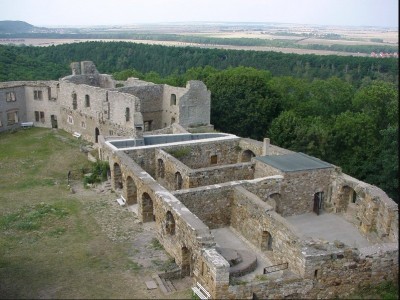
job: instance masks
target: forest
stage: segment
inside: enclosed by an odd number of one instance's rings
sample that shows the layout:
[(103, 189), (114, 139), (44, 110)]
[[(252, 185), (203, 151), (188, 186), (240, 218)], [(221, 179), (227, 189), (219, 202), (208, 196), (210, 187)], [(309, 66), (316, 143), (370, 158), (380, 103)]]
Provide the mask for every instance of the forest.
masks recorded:
[(176, 86), (184, 86), (188, 80), (196, 79), (204, 81), (212, 95), (211, 122), (217, 130), (260, 140), (268, 136), (272, 143), (292, 150), (306, 153), (338, 166), (346, 173), (359, 179), (378, 186), (398, 203), (398, 60), (393, 58), (382, 59), (362, 57), (302, 55), (265, 52), (169, 47), (116, 42), (88, 42), (47, 47), (13, 46), (0, 46), (0, 81), (57, 79), (70, 74), (69, 65), (72, 61), (93, 60), (101, 73), (113, 73), (115, 79), (122, 80), (132, 76), (157, 83), (165, 83)]

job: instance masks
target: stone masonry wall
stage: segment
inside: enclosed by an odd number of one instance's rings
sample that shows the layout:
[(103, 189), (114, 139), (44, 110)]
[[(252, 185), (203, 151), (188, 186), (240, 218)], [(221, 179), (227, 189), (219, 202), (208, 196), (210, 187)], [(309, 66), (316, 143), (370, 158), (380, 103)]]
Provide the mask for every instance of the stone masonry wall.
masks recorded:
[[(30, 121), (26, 112), (25, 91), (25, 87), (23, 86), (23, 82), (19, 83), (20, 82), (13, 82), (8, 84), (2, 83), (0, 85), (0, 121), (1, 125), (0, 128), (0, 132), (20, 127), (20, 122)], [(8, 125), (7, 118), (7, 112), (13, 112), (18, 111), (18, 123)], [(6, 102), (6, 93), (14, 93), (16, 101)]]
[[(262, 250), (274, 264), (288, 263), (288, 268), (294, 273), (299, 275), (304, 274), (304, 259), (301, 250), (299, 237), (294, 233), (295, 231), (289, 223), (277, 213), (273, 211), (271, 206), (264, 202), (256, 196), (243, 188), (239, 186), (235, 188), (232, 207), (231, 220), (231, 226), (258, 249)], [(267, 248), (266, 241), (263, 236), (265, 232), (269, 233), (272, 240), (271, 247)]]
[[(344, 217), (359, 229), (360, 233), (372, 241), (391, 242), (398, 242), (398, 205), (391, 199), (380, 189), (375, 187), (342, 173), (337, 173), (336, 179), (333, 183), (332, 194), (332, 204), (337, 212), (342, 213)], [(355, 193), (354, 197), (351, 193)], [(348, 191), (351, 191), (350, 195)]]
[[(51, 118), (52, 114), (57, 120), (57, 124), (60, 117), (60, 105), (57, 98), (58, 93), (57, 84), (56, 80), (51, 82), (44, 82), (40, 85), (30, 86), (27, 85), (25, 88), (25, 95), (26, 107), (27, 119), (34, 122), (34, 126), (40, 127), (52, 128)], [(39, 119), (39, 121), (36, 121), (35, 112), (38, 112), (40, 117), (40, 112), (44, 113), (44, 119)], [(37, 92), (41, 91), (42, 95), (41, 99), (35, 99), (34, 95), (35, 91)]]
[(183, 191), (177, 191), (173, 192), (174, 196), (178, 198), (186, 207), (198, 217), (211, 229), (219, 228), (229, 226), (230, 222), (233, 195), (231, 187), (227, 185), (220, 186), (215, 184), (208, 189), (199, 188)]
[(339, 248), (330, 243), (313, 243), (302, 249), (306, 254), (307, 271), (304, 277), (295, 277), (274, 279), (270, 279), (266, 281), (261, 281), (253, 280), (250, 284), (230, 286), (229, 287), (223, 298), (236, 299), (250, 299), (254, 296), (260, 299), (275, 299), (279, 298), (302, 299), (322, 299), (345, 298), (354, 293), (357, 289), (386, 280), (397, 282), (398, 278), (398, 249), (396, 244), (385, 244), (373, 246), (357, 250), (349, 248)]
[(206, 125), (210, 124), (211, 100), (211, 92), (207, 88), (204, 83), (200, 81), (196, 81), (192, 80), (187, 83), (186, 88), (188, 90), (180, 99), (179, 104), (179, 123), (184, 127), (188, 127), (191, 125), (198, 125), (202, 124)]
[[(192, 169), (197, 169), (210, 167), (214, 166), (223, 165), (233, 164), (237, 163), (238, 143), (238, 139), (234, 139), (230, 140), (217, 140), (211, 143), (209, 142), (203, 142), (199, 141), (198, 143), (194, 144), (175, 146), (163, 147), (167, 152), (171, 153), (179, 149), (186, 148), (189, 150), (187, 154), (183, 156), (178, 158), (180, 161)], [(217, 162), (214, 164), (211, 163), (211, 159), (212, 155), (217, 157)]]
[(231, 165), (211, 167), (193, 170), (189, 174), (189, 187), (192, 188), (226, 182), (238, 180), (248, 180), (253, 179), (254, 173), (253, 167), (253, 163), (240, 163)]

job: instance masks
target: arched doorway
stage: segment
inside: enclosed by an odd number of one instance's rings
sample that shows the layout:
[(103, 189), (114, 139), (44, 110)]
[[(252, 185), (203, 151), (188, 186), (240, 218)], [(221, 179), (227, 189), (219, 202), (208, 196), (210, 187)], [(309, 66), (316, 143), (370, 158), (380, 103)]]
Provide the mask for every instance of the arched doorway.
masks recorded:
[(252, 158), (256, 156), (251, 150), (246, 150), (242, 152), (241, 158), (241, 162), (250, 162)]
[(113, 175), (114, 189), (117, 190), (123, 189), (123, 185), (122, 172), (120, 167), (118, 163), (114, 163), (113, 168)]
[(175, 175), (175, 190), (180, 190), (182, 187), (183, 180), (180, 172), (176, 172)]
[(266, 201), (266, 203), (270, 205), (274, 210), (276, 212), (281, 214), (282, 213), (281, 208), (281, 195), (278, 193), (274, 193), (270, 195), (269, 195)]
[(318, 192), (314, 194), (313, 207), (313, 212), (315, 212), (318, 216), (322, 210), (323, 202), (323, 192)]
[(128, 176), (126, 182), (126, 196), (127, 204), (129, 205), (136, 204), (137, 202), (137, 190), (136, 185), (132, 177)]
[(182, 262), (181, 266), (182, 274), (181, 272), (182, 277), (187, 276), (191, 276), (191, 254), (190, 250), (186, 247), (182, 247), (181, 252), (182, 258), (181, 262)]
[(96, 126), (95, 131), (95, 143), (98, 143), (98, 137), (100, 134), (100, 132), (98, 128)]
[(261, 240), (261, 250), (266, 251), (272, 251), (272, 238), (271, 234), (267, 231), (263, 231), (262, 233)]
[(164, 178), (165, 176), (165, 168), (164, 161), (162, 159), (158, 159), (158, 177), (160, 178)]
[(142, 212), (143, 222), (150, 222), (155, 221), (155, 218), (153, 208), (153, 201), (148, 193), (144, 192), (142, 196)]

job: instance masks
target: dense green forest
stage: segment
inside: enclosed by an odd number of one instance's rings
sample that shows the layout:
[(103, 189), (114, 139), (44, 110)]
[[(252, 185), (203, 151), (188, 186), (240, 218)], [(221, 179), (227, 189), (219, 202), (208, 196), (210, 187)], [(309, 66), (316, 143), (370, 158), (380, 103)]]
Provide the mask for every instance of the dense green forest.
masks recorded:
[(211, 122), (218, 130), (260, 140), (264, 137), (270, 137), (273, 144), (312, 155), (341, 167), (345, 173), (380, 187), (398, 202), (398, 67), (396, 59), (384, 59), (332, 56), (300, 55), (268, 52), (240, 51), (155, 46), (125, 43), (102, 43), (91, 42), (42, 48), (32, 47), (0, 46), (0, 81), (17, 80), (54, 79), (70, 74), (69, 62), (92, 59), (102, 73), (114, 73), (114, 78), (122, 80), (132, 76), (158, 83), (167, 83), (171, 85), (184, 86), (188, 80), (197, 79), (204, 81), (212, 94)]

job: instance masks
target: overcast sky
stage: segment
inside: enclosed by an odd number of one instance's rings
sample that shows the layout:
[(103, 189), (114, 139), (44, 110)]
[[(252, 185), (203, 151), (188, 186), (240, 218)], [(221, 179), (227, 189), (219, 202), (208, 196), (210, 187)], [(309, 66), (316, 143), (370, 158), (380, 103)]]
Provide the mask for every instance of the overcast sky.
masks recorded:
[(203, 21), (208, 22), (272, 22), (329, 25), (336, 25), (398, 27), (398, 0), (138, 0), (8, 0), (0, 0), (0, 20), (22, 20), (37, 26), (78, 25), (122, 25), (139, 23)]

